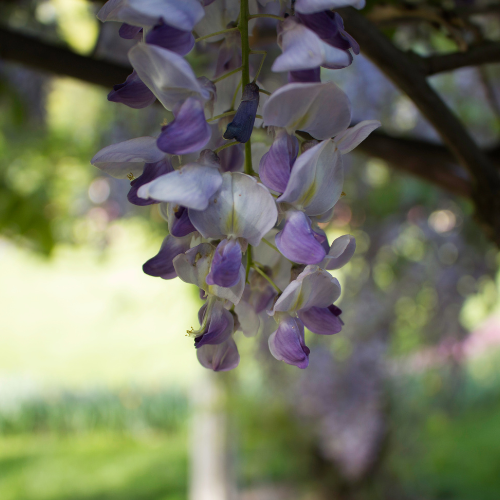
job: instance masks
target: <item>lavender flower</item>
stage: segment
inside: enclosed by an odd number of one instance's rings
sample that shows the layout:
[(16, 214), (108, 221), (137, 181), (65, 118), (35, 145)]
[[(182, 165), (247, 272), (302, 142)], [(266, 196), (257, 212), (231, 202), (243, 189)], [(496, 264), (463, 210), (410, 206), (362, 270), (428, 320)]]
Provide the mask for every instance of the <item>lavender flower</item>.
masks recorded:
[[(198, 362), (215, 372), (235, 369), (240, 359), (235, 340), (241, 331), (247, 338), (258, 334), (266, 336), (273, 357), (300, 368), (308, 367), (310, 352), (305, 339), (305, 329), (320, 335), (334, 335), (342, 330), (341, 310), (334, 304), (340, 296), (340, 283), (328, 272), (346, 266), (357, 248), (352, 235), (339, 236), (330, 246), (322, 225), (330, 220), (343, 188), (343, 157), (380, 125), (376, 120), (364, 121), (351, 128), (351, 104), (346, 94), (332, 82), (321, 83), (321, 68), (336, 69), (347, 67), (359, 51), (358, 43), (345, 31), (341, 17), (330, 9), (350, 5), (361, 8), (365, 0), (301, 0), (280, 2), (283, 19), (279, 22), (277, 42), (283, 52), (270, 64), (272, 71), (287, 72), (289, 82), (270, 94), (261, 83), (261, 72), (266, 70), (265, 53), (251, 49), (249, 35), (260, 20), (257, 0), (242, 2), (248, 8), (240, 12), (240, 1), (226, 0), (109, 0), (97, 14), (100, 20), (121, 22), (119, 36), (133, 41), (128, 56), (134, 71), (124, 83), (115, 86), (107, 99), (134, 108), (144, 108), (158, 99), (165, 109), (173, 112), (174, 119), (160, 129), (158, 137), (142, 137), (105, 147), (94, 156), (91, 163), (111, 176), (132, 181), (127, 200), (140, 206), (156, 204), (169, 229), (159, 251), (142, 266), (146, 274), (168, 280), (176, 277), (199, 288), (205, 302), (199, 312), (200, 327), (187, 333), (194, 341)], [(197, 43), (220, 42), (217, 51), (206, 50), (207, 58), (213, 52), (214, 77), (196, 76), (185, 57)], [(310, 135), (313, 140), (303, 141), (297, 130)], [(253, 134), (259, 128), (267, 129), (267, 133)]]

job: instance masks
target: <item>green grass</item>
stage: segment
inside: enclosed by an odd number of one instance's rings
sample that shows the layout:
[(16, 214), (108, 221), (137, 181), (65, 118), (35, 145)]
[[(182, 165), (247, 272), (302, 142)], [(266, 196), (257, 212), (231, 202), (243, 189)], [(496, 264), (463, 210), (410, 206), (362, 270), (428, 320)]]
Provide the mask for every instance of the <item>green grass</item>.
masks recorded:
[(453, 417), (437, 412), (433, 413), (419, 426), (413, 429), (411, 439), (413, 444), (409, 446), (404, 441), (396, 444), (397, 450), (392, 454), (391, 463), (394, 471), (406, 490), (416, 498), (422, 498), (460, 500), (498, 500), (500, 496), (500, 401), (493, 404), (469, 407)]
[(0, 496), (2, 500), (182, 500), (187, 497), (187, 438), (185, 433), (169, 434), (148, 434), (136, 436), (122, 433), (101, 432), (65, 437), (49, 434), (0, 437)]

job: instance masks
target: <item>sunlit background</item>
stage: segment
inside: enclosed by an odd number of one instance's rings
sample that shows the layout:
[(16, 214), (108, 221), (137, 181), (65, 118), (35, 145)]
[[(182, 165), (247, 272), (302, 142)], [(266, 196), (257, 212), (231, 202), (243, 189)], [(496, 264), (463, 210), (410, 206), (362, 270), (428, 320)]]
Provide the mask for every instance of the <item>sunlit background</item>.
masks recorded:
[[(332, 222), (324, 228), (330, 239), (349, 232), (357, 238), (357, 251), (349, 266), (335, 273), (344, 288), (340, 302), (346, 327), (332, 339), (306, 334), (311, 351), (309, 368), (303, 372), (272, 359), (267, 350), (267, 339), (236, 337), (242, 360), (236, 372), (215, 375), (200, 367), (186, 330), (195, 325), (200, 303), (196, 289), (178, 280), (166, 281), (144, 275), (141, 264), (156, 254), (167, 229), (155, 207), (132, 207), (125, 198), (129, 183), (110, 178), (90, 165), (89, 160), (102, 146), (143, 135), (156, 134), (165, 114), (157, 107), (134, 111), (106, 100), (107, 89), (0, 61), (0, 500), (222, 500), (411, 499), (498, 500), (500, 493), (500, 318), (498, 252), (473, 221), (471, 204), (416, 179), (400, 174), (381, 160), (354, 154), (346, 161), (345, 197), (339, 202)], [(21, 0), (0, 6), (1, 25), (68, 47), (75, 52), (125, 63), (130, 42), (117, 39), (117, 25), (101, 27), (94, 16), (99, 4), (80, 0)], [(353, 102), (354, 120), (380, 119), (388, 134), (438, 140), (409, 99), (402, 95), (361, 55), (350, 68), (322, 75), (341, 85)], [(494, 145), (500, 131), (499, 112), (490, 99), (500, 100), (499, 65), (468, 69), (433, 77), (432, 82), (483, 146)], [(390, 33), (398, 46), (424, 54), (457, 49), (438, 29), (402, 26)], [(189, 57), (196, 70), (206, 75), (207, 55), (217, 50), (208, 46)], [(493, 36), (500, 36), (497, 19), (481, 19)]]

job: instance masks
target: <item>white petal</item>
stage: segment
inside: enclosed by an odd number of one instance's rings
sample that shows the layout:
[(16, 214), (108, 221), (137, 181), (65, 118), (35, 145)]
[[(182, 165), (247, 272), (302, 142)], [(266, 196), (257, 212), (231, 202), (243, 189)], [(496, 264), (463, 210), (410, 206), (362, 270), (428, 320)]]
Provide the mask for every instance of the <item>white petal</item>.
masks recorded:
[(110, 0), (102, 7), (96, 16), (102, 21), (113, 21), (124, 22), (135, 26), (150, 27), (156, 24), (160, 18), (163, 18), (165, 23), (184, 31), (191, 31), (194, 25), (201, 20), (205, 11), (198, 0)]
[(248, 302), (239, 300), (241, 301), (235, 306), (234, 310), (237, 315), (240, 326), (239, 328), (243, 333), (246, 337), (252, 337), (256, 335), (259, 329), (260, 324), (260, 320), (258, 316), (253, 308)]
[(149, 183), (145, 184), (138, 189), (138, 196), (146, 199), (151, 198), (155, 200), (174, 203), (197, 210), (206, 210), (210, 197), (218, 190), (222, 183), (222, 177), (218, 169), (206, 166), (201, 166), (197, 164), (189, 164), (180, 169), (161, 176)]
[(190, 220), (204, 238), (239, 237), (246, 239), (251, 245), (255, 246), (259, 244), (262, 238), (274, 225), (277, 219), (277, 210), (275, 202), (268, 190), (254, 178), (245, 174), (228, 172), (223, 174), (223, 182), (221, 187), (212, 197), (209, 201), (208, 207), (205, 211), (193, 210), (189, 211)]
[(341, 196), (343, 184), (343, 172), (342, 157), (335, 144), (331, 139), (320, 143), (304, 152), (296, 161), (293, 167), (290, 178), (285, 191), (276, 201), (281, 202), (287, 202), (302, 210), (308, 215), (320, 215), (332, 208)]
[(361, 142), (367, 138), (372, 131), (380, 127), (381, 123), (376, 120), (365, 120), (335, 136), (334, 140), (342, 154), (348, 153), (358, 146)]
[(337, 9), (342, 7), (351, 6), (360, 9), (364, 8), (365, 4), (365, 0), (296, 0), (295, 7), (296, 11), (305, 14), (310, 14), (327, 10)]
[(314, 265), (309, 265), (305, 269), (284, 291), (276, 303), (273, 311), (292, 312), (313, 307), (327, 307), (337, 300), (340, 295), (340, 285), (337, 279), (333, 277), (327, 272)]
[(350, 235), (343, 235), (333, 241), (328, 254), (320, 266), (326, 269), (331, 270), (339, 269), (348, 263), (354, 254), (356, 247), (356, 242), (354, 237)]
[(351, 104), (346, 94), (336, 85), (332, 82), (324, 83), (293, 83), (285, 85), (272, 94), (262, 109), (265, 126), (277, 126), (286, 128), (290, 134), (297, 130), (306, 131), (318, 140), (328, 139), (345, 130), (349, 125), (351, 118)]
[(183, 57), (170, 51), (157, 46), (138, 42), (129, 52), (129, 60), (140, 78), (167, 109), (172, 110), (175, 105), (193, 95), (204, 101), (210, 98), (209, 92), (201, 86), (188, 62)]
[(193, 284), (206, 291), (208, 291), (208, 287), (206, 284), (206, 277), (210, 270), (211, 256), (215, 249), (216, 248), (206, 242), (192, 248), (185, 253), (179, 255), (174, 258), (173, 263), (174, 268), (179, 278), (183, 281), (187, 283)]
[(293, 20), (293, 18), (288, 18), (282, 23), (283, 31), (281, 35), (283, 54), (278, 57), (273, 64), (272, 70), (276, 72), (291, 71), (310, 69), (326, 64), (338, 67), (346, 67), (351, 63), (352, 59), (347, 51), (336, 48), (322, 41), (317, 34), (303, 25)]
[(91, 160), (91, 164), (104, 171), (110, 175), (117, 178), (125, 178), (131, 173), (136, 177), (142, 174), (144, 163), (154, 163), (160, 161), (166, 156), (165, 153), (159, 150), (156, 145), (156, 138), (150, 137), (141, 137), (108, 146), (99, 151)]

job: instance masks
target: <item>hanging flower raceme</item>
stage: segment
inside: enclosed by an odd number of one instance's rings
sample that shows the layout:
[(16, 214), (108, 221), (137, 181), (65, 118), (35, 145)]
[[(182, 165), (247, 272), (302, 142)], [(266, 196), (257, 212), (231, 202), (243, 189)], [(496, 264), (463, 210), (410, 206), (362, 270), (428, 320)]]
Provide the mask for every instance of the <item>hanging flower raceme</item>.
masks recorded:
[[(216, 371), (232, 370), (239, 364), (238, 337), (266, 336), (273, 357), (300, 368), (308, 367), (310, 351), (306, 344), (305, 330), (321, 335), (334, 335), (342, 330), (341, 309), (335, 304), (341, 294), (338, 281), (329, 273), (347, 264), (357, 248), (353, 235), (342, 235), (329, 244), (326, 226), (343, 191), (343, 155), (353, 149), (381, 124), (375, 120), (364, 121), (351, 128), (351, 104), (345, 93), (332, 82), (321, 83), (321, 70), (346, 68), (360, 51), (357, 42), (346, 32), (341, 17), (331, 9), (350, 5), (361, 9), (365, 0), (244, 0), (246, 11), (240, 11), (240, 2), (231, 0), (109, 0), (98, 13), (99, 20), (120, 22), (119, 35), (131, 44), (128, 56), (134, 72), (123, 83), (115, 86), (107, 99), (138, 109), (151, 105), (157, 99), (174, 116), (159, 129), (157, 137), (140, 137), (106, 147), (96, 154), (91, 163), (114, 178), (131, 180), (128, 201), (137, 206), (153, 205), (165, 222), (165, 237), (157, 254), (143, 264), (144, 273), (167, 280), (177, 278), (198, 288), (204, 302), (199, 311), (199, 327), (188, 331), (201, 366)], [(281, 54), (273, 61), (266, 61), (266, 51), (254, 50), (249, 34), (259, 22), (276, 23)], [(202, 67), (211, 67), (212, 79), (197, 75), (185, 57), (199, 42), (204, 47)], [(264, 87), (277, 81), (262, 76), (267, 71), (288, 72), (288, 83), (271, 93)], [(260, 20), (263, 5), (273, 4), (280, 21)], [(266, 132), (253, 133), (262, 127)]]

